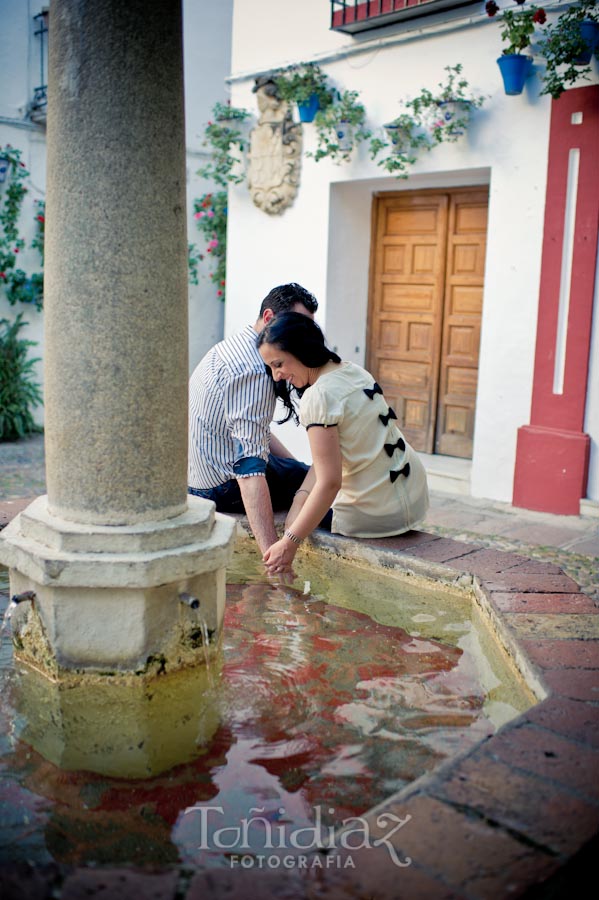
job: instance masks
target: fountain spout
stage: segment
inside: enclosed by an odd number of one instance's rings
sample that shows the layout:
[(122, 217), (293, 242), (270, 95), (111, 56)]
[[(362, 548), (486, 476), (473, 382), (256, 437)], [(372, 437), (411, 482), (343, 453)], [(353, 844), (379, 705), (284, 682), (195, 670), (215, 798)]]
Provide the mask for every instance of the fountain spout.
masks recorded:
[(23, 602), (29, 602), (33, 603), (36, 598), (36, 593), (33, 591), (26, 591), (20, 594), (16, 594), (11, 597), (11, 604), (17, 605)]
[(185, 592), (179, 593), (180, 602), (188, 606), (192, 609), (198, 609), (200, 605), (200, 601), (195, 597)]

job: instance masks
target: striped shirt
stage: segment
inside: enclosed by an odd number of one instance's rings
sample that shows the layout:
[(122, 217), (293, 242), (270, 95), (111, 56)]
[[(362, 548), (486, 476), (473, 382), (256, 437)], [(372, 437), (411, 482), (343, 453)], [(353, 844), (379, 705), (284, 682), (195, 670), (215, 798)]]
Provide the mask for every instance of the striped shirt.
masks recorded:
[(189, 457), (188, 486), (204, 490), (215, 487), (235, 477), (233, 466), (238, 459), (256, 457), (268, 461), (270, 429), (276, 403), (274, 385), (256, 346), (257, 333), (250, 324), (240, 332), (217, 344), (205, 355), (192, 374), (189, 385)]

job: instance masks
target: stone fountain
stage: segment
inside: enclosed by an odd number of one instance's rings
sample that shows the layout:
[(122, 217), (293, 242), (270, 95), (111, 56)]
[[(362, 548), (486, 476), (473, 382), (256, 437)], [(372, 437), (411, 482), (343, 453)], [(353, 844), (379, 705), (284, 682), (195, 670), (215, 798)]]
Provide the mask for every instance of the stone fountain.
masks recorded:
[(15, 620), (18, 657), (55, 685), (104, 678), (153, 679), (207, 663), (210, 647), (217, 644), (224, 611), (225, 571), (234, 540), (234, 521), (215, 513), (213, 504), (187, 497), (187, 259), (182, 34), (181, 4), (156, 0), (53, 0), (50, 16), (47, 212), (45, 287), (45, 423), (47, 496), (38, 498), (5, 529), (0, 540), (0, 561), (10, 568), (11, 594), (28, 596)]

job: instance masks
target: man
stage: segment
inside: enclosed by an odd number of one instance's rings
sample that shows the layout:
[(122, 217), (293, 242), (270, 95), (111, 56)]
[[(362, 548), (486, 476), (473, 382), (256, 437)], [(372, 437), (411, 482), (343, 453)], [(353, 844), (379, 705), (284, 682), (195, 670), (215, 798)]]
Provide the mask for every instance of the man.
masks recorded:
[(273, 509), (289, 509), (296, 491), (300, 489), (308, 471), (308, 466), (294, 459), (270, 430), (276, 403), (275, 385), (256, 348), (256, 337), (277, 314), (292, 310), (313, 317), (318, 305), (316, 297), (295, 282), (273, 288), (262, 302), (256, 323), (214, 346), (202, 359), (191, 376), (189, 388), (189, 460), (188, 493), (215, 501), (218, 512), (245, 513), (262, 554), (278, 539), (274, 524)]

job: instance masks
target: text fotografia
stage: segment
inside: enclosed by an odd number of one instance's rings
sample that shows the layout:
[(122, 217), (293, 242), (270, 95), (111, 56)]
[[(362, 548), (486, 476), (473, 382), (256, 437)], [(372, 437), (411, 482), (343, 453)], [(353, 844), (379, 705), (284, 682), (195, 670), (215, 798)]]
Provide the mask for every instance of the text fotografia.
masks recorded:
[[(401, 859), (391, 839), (411, 818), (410, 814), (402, 818), (390, 813), (379, 814), (373, 824), (361, 817), (350, 817), (342, 820), (338, 827), (323, 825), (320, 805), (313, 807), (315, 825), (288, 828), (280, 819), (285, 815), (285, 808), (278, 809), (278, 821), (271, 822), (272, 812), (265, 814), (265, 808), (250, 808), (249, 818), (243, 817), (238, 825), (221, 827), (225, 814), (224, 807), (198, 805), (186, 809), (184, 814), (195, 813), (200, 815), (200, 838), (199, 849), (205, 851), (217, 851), (227, 854), (231, 867), (290, 868), (336, 868), (353, 867), (352, 857), (321, 856), (307, 857), (306, 852), (319, 852), (327, 854), (335, 850), (354, 851), (385, 847), (393, 863), (400, 868), (411, 865), (411, 858)], [(282, 857), (277, 851), (288, 851)], [(334, 814), (334, 809), (329, 809), (329, 814)]]

